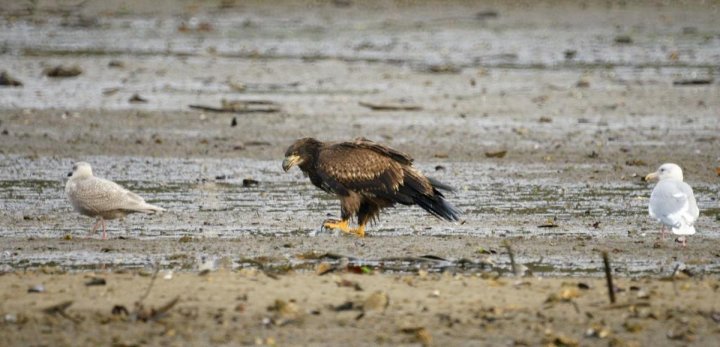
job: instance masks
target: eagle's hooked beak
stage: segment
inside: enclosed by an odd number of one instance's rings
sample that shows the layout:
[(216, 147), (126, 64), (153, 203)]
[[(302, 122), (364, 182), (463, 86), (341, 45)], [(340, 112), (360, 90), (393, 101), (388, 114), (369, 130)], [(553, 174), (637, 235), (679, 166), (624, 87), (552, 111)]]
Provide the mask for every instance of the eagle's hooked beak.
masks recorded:
[(648, 181), (657, 179), (659, 175), (656, 170), (656, 172), (655, 172), (648, 174), (644, 177), (644, 181)]
[(286, 172), (293, 166), (301, 163), (302, 161), (301, 157), (296, 155), (292, 155), (284, 158), (282, 165), (283, 169)]

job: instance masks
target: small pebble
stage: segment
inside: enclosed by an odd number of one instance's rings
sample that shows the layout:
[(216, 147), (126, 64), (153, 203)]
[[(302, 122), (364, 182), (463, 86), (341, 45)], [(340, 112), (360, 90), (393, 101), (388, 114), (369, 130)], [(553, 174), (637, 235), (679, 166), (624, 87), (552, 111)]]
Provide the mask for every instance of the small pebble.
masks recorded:
[(242, 183), (243, 187), (252, 187), (257, 186), (261, 183), (258, 181), (253, 179), (247, 178), (249, 179), (243, 179)]
[(94, 277), (84, 284), (87, 286), (102, 286), (106, 285), (106, 281), (104, 278)]
[(45, 288), (42, 284), (38, 284), (33, 286), (28, 289), (28, 293), (40, 293), (45, 292)]
[(128, 101), (131, 103), (146, 103), (149, 101), (138, 94), (136, 93), (137, 94), (133, 94), (131, 98)]
[(16, 323), (17, 321), (17, 315), (15, 314), (5, 314), (4, 319), (5, 322), (8, 323)]

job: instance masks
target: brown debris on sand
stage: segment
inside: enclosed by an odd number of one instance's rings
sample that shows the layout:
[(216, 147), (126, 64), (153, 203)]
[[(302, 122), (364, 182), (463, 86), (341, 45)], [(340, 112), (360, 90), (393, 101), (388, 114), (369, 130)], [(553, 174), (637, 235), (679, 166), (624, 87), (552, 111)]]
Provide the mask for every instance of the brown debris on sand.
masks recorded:
[(46, 69), (44, 73), (47, 77), (54, 78), (66, 78), (75, 77), (83, 73), (83, 71), (78, 65), (68, 66), (59, 65), (54, 67)]
[(2, 71), (1, 73), (0, 71), (0, 86), (13, 87), (19, 87), (23, 86), (23, 83), (19, 80), (13, 77), (6, 71)]

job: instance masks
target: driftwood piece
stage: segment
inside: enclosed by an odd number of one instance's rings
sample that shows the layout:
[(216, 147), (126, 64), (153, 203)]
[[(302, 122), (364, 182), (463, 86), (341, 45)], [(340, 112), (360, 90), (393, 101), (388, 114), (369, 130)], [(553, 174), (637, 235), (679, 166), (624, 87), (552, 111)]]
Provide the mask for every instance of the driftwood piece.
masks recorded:
[(385, 103), (376, 103), (359, 101), (361, 102), (357, 103), (361, 106), (369, 108), (374, 111), (417, 111), (422, 110), (422, 107), (418, 105), (399, 102), (389, 103), (391, 102)]
[(272, 113), (281, 111), (281, 106), (276, 102), (265, 100), (234, 100), (230, 101), (222, 99), (220, 107), (201, 105), (189, 105), (190, 108), (211, 112), (226, 113)]

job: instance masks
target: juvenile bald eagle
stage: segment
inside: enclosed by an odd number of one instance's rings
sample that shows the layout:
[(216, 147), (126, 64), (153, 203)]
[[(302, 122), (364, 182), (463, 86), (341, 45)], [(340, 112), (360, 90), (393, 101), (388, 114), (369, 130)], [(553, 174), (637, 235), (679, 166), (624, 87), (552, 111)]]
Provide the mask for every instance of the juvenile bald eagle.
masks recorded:
[[(339, 197), (341, 204), (341, 220), (324, 220), (323, 227), (337, 229), (363, 237), (365, 233), (365, 227), (368, 222), (378, 218), (381, 209), (392, 206), (397, 203), (405, 205), (418, 205), (436, 217), (450, 221), (458, 221), (461, 212), (447, 202), (440, 190), (452, 191), (452, 188), (424, 175), (412, 166), (413, 159), (406, 154), (363, 138), (359, 138), (351, 142), (325, 143), (312, 138), (303, 138), (296, 141), (287, 149), (282, 166), (286, 172), (296, 164), (310, 179), (313, 184), (323, 190)], [(355, 229), (349, 229), (349, 221), (356, 214), (359, 226)]]

